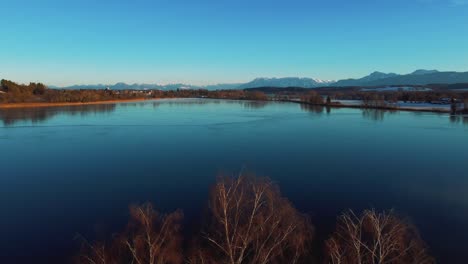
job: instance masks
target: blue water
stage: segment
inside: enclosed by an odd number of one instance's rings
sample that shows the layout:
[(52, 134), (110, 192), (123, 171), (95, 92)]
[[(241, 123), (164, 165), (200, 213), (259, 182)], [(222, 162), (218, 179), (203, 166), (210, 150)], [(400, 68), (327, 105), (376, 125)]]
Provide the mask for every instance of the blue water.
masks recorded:
[(392, 209), (415, 224), (440, 263), (463, 263), (468, 257), (468, 164), (468, 119), (440, 114), (373, 110), (311, 108), (292, 103), (263, 103), (198, 99), (176, 99), (117, 104), (0, 110), (0, 263), (62, 263), (77, 251), (76, 233), (91, 239), (103, 237), (123, 228), (128, 216), (128, 204), (150, 201), (165, 212), (182, 207), (188, 219), (196, 219), (205, 206), (209, 188), (220, 172), (235, 173), (245, 169), (269, 177), (279, 184), (283, 193), (302, 211), (310, 214), (319, 237), (325, 237), (332, 230), (336, 216), (345, 209), (361, 210), (365, 208)]

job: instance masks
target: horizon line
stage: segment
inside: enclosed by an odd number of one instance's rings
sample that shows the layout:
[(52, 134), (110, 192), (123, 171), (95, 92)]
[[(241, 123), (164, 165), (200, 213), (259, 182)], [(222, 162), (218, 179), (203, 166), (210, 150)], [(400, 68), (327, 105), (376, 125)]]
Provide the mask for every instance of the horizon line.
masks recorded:
[(14, 79), (0, 77), (0, 79), (5, 79), (13, 81), (18, 83), (25, 84), (30, 82), (43, 83), (48, 86), (53, 87), (61, 88), (65, 88), (73, 86), (113, 86), (118, 84), (137, 85), (158, 85), (162, 86), (175, 85), (182, 85), (204, 87), (208, 86), (225, 85), (233, 85), (237, 84), (241, 85), (258, 79), (283, 79), (288, 78), (311, 79), (317, 81), (321, 81), (329, 83), (337, 82), (341, 80), (355, 79), (359, 79), (368, 76), (373, 73), (395, 74), (400, 75), (407, 75), (415, 72), (421, 70), (429, 71), (448, 72), (466, 73), (468, 70), (442, 70), (432, 69), (428, 70), (423, 68), (421, 68), (405, 73), (398, 73), (391, 71), (384, 71), (376, 70), (371, 72), (366, 75), (358, 77), (348, 77), (333, 79), (324, 79), (315, 77), (299, 76), (293, 76), (289, 75), (280, 76), (280, 75), (269, 77), (262, 76), (249, 79), (246, 81), (234, 81), (230, 82), (228, 81), (224, 82), (220, 81), (219, 82), (201, 83), (196, 81), (192, 82), (180, 81), (167, 82), (161, 81), (145, 81), (141, 82), (129, 81), (101, 82), (91, 83), (93, 82), (84, 82), (64, 84), (60, 85), (42, 81), (26, 81), (28, 82), (17, 81)]

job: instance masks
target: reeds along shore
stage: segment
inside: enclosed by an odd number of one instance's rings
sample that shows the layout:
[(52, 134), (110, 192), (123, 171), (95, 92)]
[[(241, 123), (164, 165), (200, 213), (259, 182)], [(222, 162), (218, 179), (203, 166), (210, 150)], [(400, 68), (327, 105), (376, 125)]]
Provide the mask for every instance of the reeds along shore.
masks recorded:
[[(349, 211), (337, 217), (336, 229), (326, 241), (315, 241), (314, 228), (308, 217), (295, 209), (292, 203), (282, 196), (277, 185), (267, 178), (259, 178), (252, 175), (242, 175), (238, 177), (220, 176), (212, 188), (209, 197), (207, 213), (198, 233), (185, 237), (182, 224), (183, 214), (180, 210), (167, 214), (161, 214), (150, 204), (146, 204), (130, 207), (130, 220), (126, 229), (115, 235), (107, 242), (83, 242), (80, 253), (73, 259), (75, 263), (99, 264), (110, 263), (210, 264), (221, 263), (235, 264), (304, 263), (356, 264), (360, 263), (399, 264), (413, 263), (424, 264), (435, 263), (415, 227), (392, 212), (378, 212), (374, 210), (367, 210), (359, 214)], [(323, 248), (322, 253), (317, 251)]]

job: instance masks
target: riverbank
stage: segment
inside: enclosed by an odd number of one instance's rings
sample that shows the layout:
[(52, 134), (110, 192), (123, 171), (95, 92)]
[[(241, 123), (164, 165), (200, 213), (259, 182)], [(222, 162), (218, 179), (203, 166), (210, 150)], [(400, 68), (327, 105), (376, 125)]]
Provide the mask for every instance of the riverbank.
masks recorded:
[[(29, 108), (44, 107), (67, 106), (77, 106), (86, 105), (107, 104), (111, 104), (129, 102), (137, 102), (149, 100), (150, 99), (144, 98), (137, 98), (133, 99), (129, 99), (107, 100), (103, 101), (85, 102), (58, 102), (54, 103), (46, 102), (41, 102), (19, 103), (10, 103), (0, 104), (0, 109), (21, 108)], [(156, 98), (151, 98), (151, 100), (154, 100), (158, 98)]]
[(411, 107), (407, 107), (395, 106), (397, 107), (389, 106), (370, 106), (354, 105), (336, 104), (334, 105), (330, 105), (330, 107), (341, 108), (349, 108), (370, 109), (386, 110), (391, 111), (402, 111), (423, 112), (444, 113), (445, 113), (449, 114), (451, 110), (447, 109), (431, 107), (417, 106)]
[(333, 102), (330, 104), (325, 103), (321, 104), (311, 103), (298, 100), (278, 100), (284, 102), (288, 102), (308, 105), (315, 106), (327, 107), (336, 108), (343, 108), (366, 109), (386, 110), (391, 111), (401, 111), (420, 112), (424, 112), (441, 113), (450, 114), (451, 111), (449, 107), (438, 107), (426, 104), (422, 105), (423, 104), (416, 104), (413, 106), (394, 106), (390, 105), (386, 106), (366, 106), (353, 102), (349, 103), (343, 102)]
[[(318, 104), (310, 103), (298, 100), (266, 100), (268, 101), (260, 100), (252, 100), (251, 101), (271, 102), (277, 101), (319, 106), (335, 108), (344, 108), (367, 109), (373, 109), (395, 111), (429, 112), (450, 114), (450, 110), (449, 107), (433, 107), (428, 105), (402, 106), (365, 106), (355, 103), (337, 102), (333, 102), (330, 104)], [(130, 102), (140, 102), (148, 100), (152, 100), (163, 99), (161, 98), (136, 98), (134, 99), (125, 99), (111, 100), (88, 102), (59, 102), (55, 103), (43, 102), (15, 103), (10, 103), (0, 104), (0, 109), (23, 108), (50, 107), (69, 106), (95, 105), (102, 104), (112, 104)], [(230, 98), (208, 98), (212, 99), (230, 100)]]

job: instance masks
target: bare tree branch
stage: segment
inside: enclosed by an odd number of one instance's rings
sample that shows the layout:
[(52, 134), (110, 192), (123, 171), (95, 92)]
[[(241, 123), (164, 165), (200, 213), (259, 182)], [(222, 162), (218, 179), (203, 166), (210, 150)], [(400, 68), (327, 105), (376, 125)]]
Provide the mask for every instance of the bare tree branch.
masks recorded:
[(436, 262), (427, 254), (424, 244), (413, 227), (404, 221), (395, 216), (393, 211), (378, 213), (374, 210), (366, 210), (358, 217), (351, 211), (345, 213), (339, 217), (336, 232), (326, 242), (327, 253), (325, 263), (338, 264), (344, 263), (349, 264), (431, 264)]

